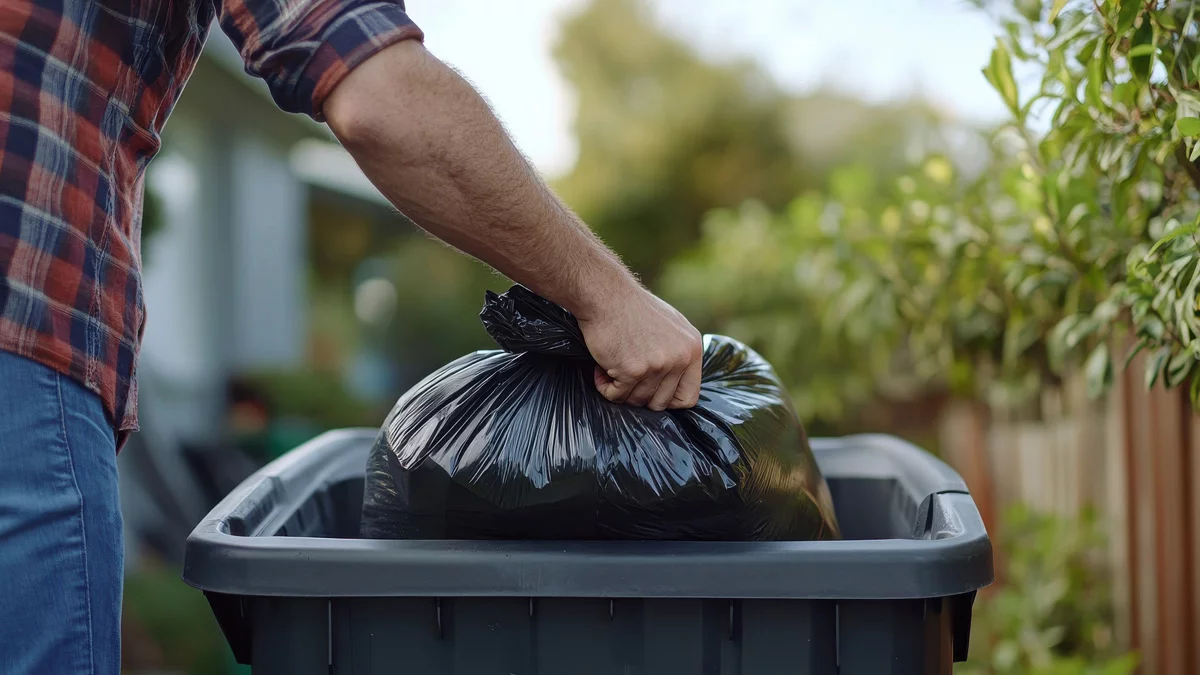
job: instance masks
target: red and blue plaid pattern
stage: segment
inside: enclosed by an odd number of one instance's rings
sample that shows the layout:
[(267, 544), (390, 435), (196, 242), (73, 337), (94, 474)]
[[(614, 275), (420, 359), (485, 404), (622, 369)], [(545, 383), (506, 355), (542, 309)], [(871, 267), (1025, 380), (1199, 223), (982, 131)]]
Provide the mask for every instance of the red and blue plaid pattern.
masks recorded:
[(159, 148), (161, 130), (197, 60), (214, 18), (239, 48), (249, 73), (265, 80), (280, 108), (319, 118), (323, 100), (352, 68), (385, 46), (404, 39), (423, 39), (420, 31), (407, 17), (402, 0), (0, 0), (0, 349), (27, 356), (76, 379), (100, 395), (120, 432), (137, 429), (136, 361), (145, 318), (140, 270), (140, 235), (144, 169)]

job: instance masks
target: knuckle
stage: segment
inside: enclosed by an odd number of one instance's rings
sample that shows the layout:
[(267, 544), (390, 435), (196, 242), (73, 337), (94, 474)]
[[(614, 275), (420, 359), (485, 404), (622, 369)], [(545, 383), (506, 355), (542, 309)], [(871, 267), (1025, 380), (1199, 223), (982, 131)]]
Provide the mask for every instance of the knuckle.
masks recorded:
[(653, 353), (648, 355), (643, 365), (643, 370), (642, 375), (643, 377), (660, 372), (664, 360), (659, 353)]

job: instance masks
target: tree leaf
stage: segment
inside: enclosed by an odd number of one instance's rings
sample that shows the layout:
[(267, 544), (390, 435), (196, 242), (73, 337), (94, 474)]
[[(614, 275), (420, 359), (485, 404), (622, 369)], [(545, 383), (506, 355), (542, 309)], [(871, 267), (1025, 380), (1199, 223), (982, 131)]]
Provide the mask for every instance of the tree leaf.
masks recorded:
[(1129, 350), (1124, 359), (1122, 365), (1122, 370), (1128, 369), (1133, 360), (1146, 346), (1146, 341), (1140, 340)]
[[(1198, 230), (1197, 225), (1177, 225), (1154, 244), (1146, 255), (1151, 257), (1161, 250), (1177, 240), (1184, 237), (1190, 237), (1196, 234)], [(1177, 221), (1172, 220), (1171, 223), (1177, 223)]]
[(1163, 322), (1156, 316), (1148, 316), (1145, 320), (1139, 327), (1139, 334), (1144, 334), (1157, 341), (1162, 340), (1165, 329)]
[(1152, 389), (1157, 381), (1160, 373), (1167, 361), (1170, 355), (1170, 350), (1166, 348), (1161, 348), (1145, 362), (1144, 384), (1147, 389)]
[(1078, 346), (1089, 336), (1101, 327), (1101, 322), (1094, 317), (1085, 315), (1065, 334), (1065, 345), (1068, 350), (1073, 349)]
[(1119, 8), (1115, 29), (1118, 36), (1122, 35), (1132, 28), (1145, 4), (1143, 0), (1118, 0)]
[(1004, 102), (1015, 115), (1019, 115), (1019, 98), (1018, 89), (1013, 74), (1010, 53), (1003, 39), (997, 37), (995, 46), (989, 64), (983, 71), (987, 79), (1001, 96)]
[(1094, 37), (1079, 47), (1075, 56), (1076, 60), (1080, 66), (1087, 66), (1089, 60), (1095, 55), (1097, 46), (1100, 43), (1101, 37)]
[(1093, 398), (1101, 396), (1108, 388), (1112, 381), (1112, 366), (1107, 342), (1101, 342), (1092, 352), (1086, 361), (1084, 369), (1087, 385), (1088, 395)]
[(1182, 135), (1186, 137), (1200, 137), (1200, 118), (1190, 117), (1177, 119), (1175, 126), (1177, 131)]
[(1019, 60), (1025, 61), (1029, 60), (1033, 57), (1029, 52), (1025, 50), (1021, 43), (1022, 24), (1015, 21), (1011, 21), (1005, 23), (1005, 29), (1009, 38), (1009, 46), (1014, 56)]
[(1179, 104), (1179, 117), (1192, 117), (1200, 115), (1200, 95), (1188, 90), (1172, 90), (1172, 93), (1176, 98)]
[(1101, 93), (1105, 77), (1107, 55), (1103, 51), (1103, 43), (1097, 43), (1096, 52), (1087, 65), (1087, 80), (1085, 92), (1087, 104), (1097, 108), (1103, 105)]
[(1154, 42), (1154, 29), (1153, 22), (1146, 18), (1135, 32), (1132, 41), (1133, 46), (1128, 53), (1131, 70), (1139, 79), (1144, 81), (1148, 79), (1154, 62), (1153, 54), (1157, 51)]
[(1003, 361), (1008, 364), (1016, 363), (1024, 352), (1037, 341), (1040, 336), (1037, 324), (1024, 318), (1018, 314), (1014, 313), (1009, 316), (1004, 335), (1003, 352)]
[(1189, 351), (1182, 351), (1173, 356), (1168, 363), (1166, 375), (1166, 385), (1169, 387), (1175, 387), (1182, 383), (1188, 376), (1196, 364), (1196, 360)]
[(1067, 3), (1067, 0), (1054, 0), (1049, 14), (1048, 21), (1049, 23), (1053, 23)]
[(1047, 358), (1052, 371), (1061, 372), (1066, 363), (1066, 355), (1069, 350), (1066, 344), (1066, 337), (1082, 319), (1084, 315), (1070, 314), (1061, 319), (1049, 333), (1046, 343)]
[(1085, 13), (1081, 12), (1072, 16), (1069, 22), (1058, 28), (1054, 37), (1049, 40), (1045, 45), (1045, 49), (1049, 51), (1055, 51), (1081, 34), (1089, 25), (1089, 15)]
[(1200, 157), (1200, 141), (1198, 141), (1193, 143), (1193, 146), (1188, 158), (1192, 162), (1196, 162)]
[(1178, 29), (1178, 23), (1169, 6), (1165, 9), (1154, 13), (1155, 20), (1166, 30), (1170, 31), (1174, 31)]

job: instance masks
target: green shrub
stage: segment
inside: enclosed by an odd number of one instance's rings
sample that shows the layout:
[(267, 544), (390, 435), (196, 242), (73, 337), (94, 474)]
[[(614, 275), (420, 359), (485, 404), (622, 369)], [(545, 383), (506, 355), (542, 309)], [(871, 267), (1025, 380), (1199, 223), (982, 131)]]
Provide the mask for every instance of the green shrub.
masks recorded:
[(979, 598), (974, 615), (970, 660), (955, 671), (964, 675), (1131, 675), (1137, 663), (1135, 655), (1119, 653), (1113, 634), (1110, 584), (1103, 561), (1104, 538), (1092, 513), (1073, 519), (1064, 519), (1015, 508), (1006, 513), (999, 549), (1005, 551), (1005, 585)]

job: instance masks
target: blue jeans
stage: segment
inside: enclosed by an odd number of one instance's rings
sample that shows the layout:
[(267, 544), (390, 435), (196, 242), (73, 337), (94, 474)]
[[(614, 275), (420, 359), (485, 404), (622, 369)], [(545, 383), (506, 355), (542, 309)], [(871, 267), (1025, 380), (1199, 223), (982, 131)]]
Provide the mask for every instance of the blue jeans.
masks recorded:
[(0, 673), (7, 675), (118, 675), (120, 668), (120, 614), (123, 574), (122, 523), (118, 497), (115, 437), (99, 397), (71, 379), (24, 357), (0, 351)]

